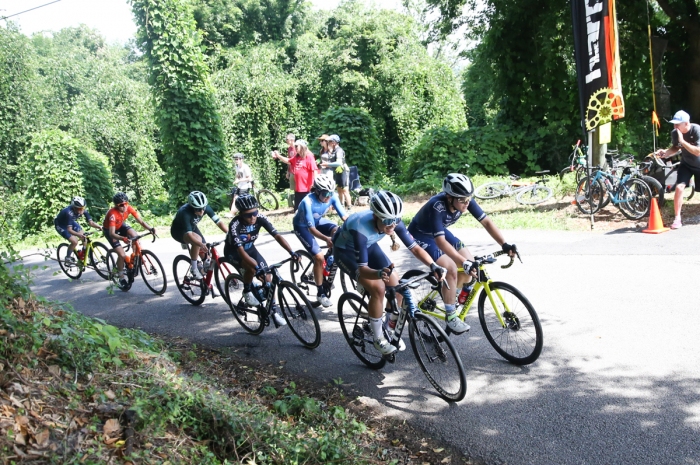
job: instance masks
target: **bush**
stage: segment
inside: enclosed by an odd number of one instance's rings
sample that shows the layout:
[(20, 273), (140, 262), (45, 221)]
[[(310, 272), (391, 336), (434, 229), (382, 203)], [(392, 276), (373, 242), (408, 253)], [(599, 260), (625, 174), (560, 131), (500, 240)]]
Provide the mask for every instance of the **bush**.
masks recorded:
[(82, 173), (82, 181), (86, 200), (93, 217), (97, 217), (96, 212), (100, 212), (105, 213), (110, 208), (111, 200), (114, 192), (107, 158), (103, 155), (93, 150), (83, 148), (78, 153), (78, 164)]

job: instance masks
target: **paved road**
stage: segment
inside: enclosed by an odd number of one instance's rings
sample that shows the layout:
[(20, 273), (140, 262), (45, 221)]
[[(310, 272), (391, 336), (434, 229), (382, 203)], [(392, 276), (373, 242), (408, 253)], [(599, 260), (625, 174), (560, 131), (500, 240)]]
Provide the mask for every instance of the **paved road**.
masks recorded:
[[(475, 310), (467, 318), (473, 329), (455, 341), (467, 369), (468, 391), (466, 399), (453, 406), (438, 398), (419, 370), (410, 350), (400, 354), (396, 363), (376, 372), (365, 368), (347, 348), (334, 311), (319, 311), (323, 336), (321, 346), (313, 352), (302, 348), (288, 329), (266, 329), (261, 336), (251, 336), (242, 331), (221, 299), (207, 300), (200, 308), (187, 305), (170, 281), (165, 296), (155, 297), (138, 281), (129, 293), (106, 294), (106, 284), (92, 271), (75, 283), (53, 272), (59, 268), (51, 261), (49, 270), (38, 272), (33, 290), (49, 298), (71, 302), (79, 311), (124, 327), (137, 327), (149, 332), (186, 337), (198, 343), (216, 347), (232, 347), (251, 357), (274, 362), (285, 361), (284, 369), (324, 381), (342, 378), (343, 384), (376, 400), (385, 414), (403, 418), (460, 448), (463, 452), (491, 464), (700, 464), (700, 345), (695, 294), (699, 287), (700, 258), (697, 245), (700, 226), (687, 226), (680, 230), (656, 236), (629, 231), (598, 233), (507, 231), (505, 237), (519, 245), (524, 261), (505, 271), (493, 266), (491, 277), (517, 286), (534, 304), (542, 321), (545, 336), (544, 353), (533, 366), (515, 367), (502, 360), (483, 337)], [(457, 231), (476, 253), (493, 250), (483, 229)], [(171, 261), (180, 250), (173, 241), (162, 239), (148, 247), (159, 255), (170, 275)], [(270, 262), (287, 254), (265, 236), (261, 249)], [(390, 254), (401, 271), (416, 264), (404, 248)], [(292, 235), (286, 238), (298, 245)]]

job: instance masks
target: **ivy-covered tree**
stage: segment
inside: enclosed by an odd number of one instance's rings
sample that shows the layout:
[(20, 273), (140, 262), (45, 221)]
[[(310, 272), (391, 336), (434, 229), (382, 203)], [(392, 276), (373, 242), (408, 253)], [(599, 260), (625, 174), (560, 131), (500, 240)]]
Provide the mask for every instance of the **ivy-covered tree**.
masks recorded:
[(130, 0), (139, 27), (138, 42), (150, 65), (150, 81), (156, 105), (156, 117), (160, 130), (171, 204), (174, 206), (183, 202), (189, 192), (193, 190), (201, 190), (210, 194), (228, 186), (230, 176), (227, 169), (224, 136), (212, 86), (202, 50), (201, 36), (196, 29), (191, 3), (187, 0)]

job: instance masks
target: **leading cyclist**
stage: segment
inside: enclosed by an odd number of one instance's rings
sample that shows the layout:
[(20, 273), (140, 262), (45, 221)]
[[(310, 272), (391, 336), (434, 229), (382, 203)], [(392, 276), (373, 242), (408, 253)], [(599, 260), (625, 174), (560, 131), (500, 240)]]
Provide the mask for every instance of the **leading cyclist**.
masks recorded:
[[(450, 289), (443, 288), (442, 297), (445, 305), (447, 325), (454, 333), (459, 334), (469, 330), (470, 326), (457, 317), (455, 301), (456, 284), (463, 284), (459, 303), (463, 304), (466, 297), (471, 290), (473, 279), (476, 275), (477, 271), (473, 256), (466, 246), (446, 228), (452, 225), (467, 211), (484, 227), (492, 238), (512, 257), (517, 247), (506, 243), (502, 234), (495, 224), (480, 207), (477, 202), (471, 199), (474, 191), (473, 182), (466, 176), (459, 173), (450, 173), (443, 181), (443, 192), (434, 196), (422, 207), (409, 224), (408, 230), (419, 244), (438, 265), (447, 269), (446, 280)], [(460, 265), (468, 274), (460, 273), (458, 282), (457, 269)]]
[(214, 211), (210, 205), (204, 193), (197, 191), (192, 191), (188, 197), (188, 203), (180, 207), (175, 216), (171, 225), (171, 236), (177, 241), (181, 243), (190, 245), (191, 273), (195, 279), (201, 280), (203, 277), (199, 270), (197, 263), (199, 255), (200, 248), (207, 249), (206, 241), (197, 226), (205, 213), (211, 218), (214, 222), (224, 233), (228, 233), (228, 227)]
[[(382, 326), (383, 304), (386, 285), (394, 286), (399, 283), (398, 274), (394, 272), (392, 263), (377, 244), (381, 239), (395, 231), (397, 235), (415, 257), (425, 264), (430, 266), (431, 270), (440, 276), (444, 275), (445, 269), (436, 264), (429, 254), (422, 249), (407, 230), (401, 219), (403, 203), (399, 196), (387, 191), (380, 190), (369, 201), (370, 210), (356, 213), (349, 216), (347, 220), (333, 238), (335, 259), (344, 272), (355, 278), (370, 296), (368, 304), (369, 319), (374, 338), (374, 347), (385, 356), (396, 352), (396, 347), (389, 343), (384, 336)], [(401, 305), (401, 296), (397, 294), (397, 300)]]
[(100, 230), (100, 225), (94, 222), (86, 207), (86, 202), (84, 198), (76, 195), (72, 200), (70, 205), (62, 209), (54, 219), (54, 225), (58, 234), (69, 241), (69, 246), (64, 261), (68, 263), (75, 263), (76, 259), (72, 255), (78, 243), (78, 240), (84, 240), (85, 236), (77, 220), (84, 215), (90, 226)]

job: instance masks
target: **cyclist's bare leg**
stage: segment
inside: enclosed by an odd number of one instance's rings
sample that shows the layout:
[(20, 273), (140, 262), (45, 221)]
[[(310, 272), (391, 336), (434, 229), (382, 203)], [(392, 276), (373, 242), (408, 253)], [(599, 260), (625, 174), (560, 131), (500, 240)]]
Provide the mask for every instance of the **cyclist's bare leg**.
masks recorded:
[(202, 237), (198, 234), (192, 231), (191, 232), (185, 233), (183, 237), (184, 242), (190, 245), (190, 256), (191, 260), (197, 260), (199, 256), (200, 245), (202, 242)]
[[(123, 247), (119, 245), (119, 247), (114, 248), (118, 256), (117, 263), (117, 269), (121, 276), (121, 274), (124, 268), (125, 259), (126, 253)], [(131, 238), (136, 237), (137, 235), (136, 231), (132, 229), (127, 230), (127, 235)]]
[[(472, 282), (473, 276), (467, 274), (463, 272), (459, 272), (457, 279), (457, 288), (462, 288), (463, 284)], [(457, 251), (466, 260), (474, 261), (474, 257), (466, 246)], [(463, 263), (459, 263), (456, 267), (462, 267)]]
[(455, 291), (457, 284), (458, 275), (457, 270), (457, 266), (452, 258), (445, 254), (444, 254), (436, 260), (436, 264), (445, 268), (447, 271), (445, 278), (449, 288), (443, 286), (442, 291), (443, 302), (447, 305), (454, 305), (456, 296)]
[[(380, 279), (367, 279), (360, 276), (359, 282), (370, 296), (368, 303), (368, 312), (370, 317), (375, 318), (382, 318), (384, 310), (384, 305), (385, 282)], [(398, 284), (398, 276), (396, 272), (393, 272), (389, 277), (389, 286), (394, 286)], [(397, 295), (397, 300), (402, 296)]]
[(68, 254), (68, 255), (72, 254), (77, 246), (80, 240), (79, 236), (71, 235), (68, 240), (69, 241)]
[(321, 286), (323, 282), (323, 268), (324, 254), (321, 251), (313, 257), (314, 264), (313, 269), (314, 277), (314, 281), (317, 286)]

